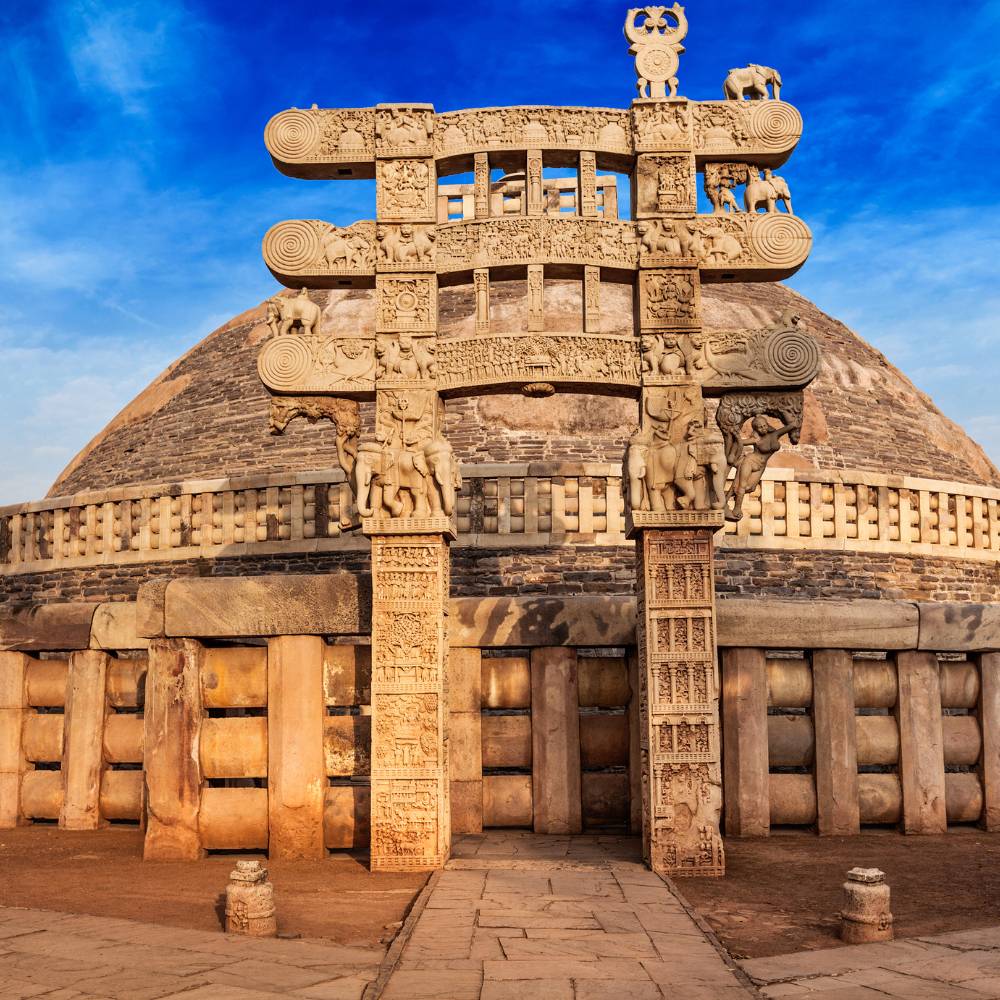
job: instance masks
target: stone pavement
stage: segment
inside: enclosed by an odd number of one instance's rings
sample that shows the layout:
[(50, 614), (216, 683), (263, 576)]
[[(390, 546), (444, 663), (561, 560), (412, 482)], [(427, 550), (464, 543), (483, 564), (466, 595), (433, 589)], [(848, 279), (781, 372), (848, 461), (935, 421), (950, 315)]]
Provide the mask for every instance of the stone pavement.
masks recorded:
[(184, 1000), (272, 1000), (276, 995), (323, 1000), (359, 1000), (367, 985), (375, 979), (385, 949), (346, 947), (327, 942), (298, 940), (259, 940), (117, 919), (13, 908), (0, 908), (0, 998), (61, 1000), (156, 1000), (183, 996)]
[(854, 1000), (995, 1000), (1000, 997), (1000, 925), (891, 942), (820, 950), (741, 962), (741, 966), (761, 987), (763, 995), (773, 999)]
[(381, 996), (386, 1000), (656, 1000), (746, 1000), (755, 993), (740, 980), (665, 883), (639, 861), (635, 838), (534, 836), (527, 833), (497, 833), (459, 838), (448, 866), (436, 879)]

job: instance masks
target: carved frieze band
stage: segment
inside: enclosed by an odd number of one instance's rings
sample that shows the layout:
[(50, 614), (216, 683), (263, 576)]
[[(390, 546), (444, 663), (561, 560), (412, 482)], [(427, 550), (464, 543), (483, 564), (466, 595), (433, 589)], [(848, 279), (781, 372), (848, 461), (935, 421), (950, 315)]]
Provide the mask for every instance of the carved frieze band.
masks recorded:
[(318, 220), (289, 220), (274, 225), (262, 241), (265, 263), (277, 279), (288, 287), (327, 287), (354, 278), (371, 285), (377, 262), (379, 271), (435, 271), (441, 274), (467, 274), (471, 282), (473, 270), (536, 264), (562, 264), (630, 271), (643, 267), (698, 267), (703, 281), (730, 279), (749, 280), (762, 276), (775, 280), (792, 275), (806, 260), (812, 247), (812, 234), (801, 218), (784, 213), (742, 214), (703, 215), (688, 219), (643, 219), (637, 223), (580, 218), (499, 218), (434, 226), (414, 224), (375, 227), (374, 222), (360, 222), (341, 228)]
[[(672, 384), (685, 378), (697, 381), (708, 395), (724, 390), (781, 386), (796, 388), (808, 384), (819, 372), (820, 356), (814, 340), (800, 329), (723, 331), (690, 335), (686, 352), (672, 333), (646, 333), (642, 338), (589, 334), (556, 334), (530, 333), (468, 336), (437, 340), (435, 352), (430, 355), (431, 342), (421, 337), (404, 345), (413, 354), (415, 367), (426, 357), (426, 372), (441, 393), (479, 386), (520, 386), (537, 381), (565, 385), (600, 383), (638, 389), (641, 384)], [(285, 394), (332, 393), (362, 397), (374, 393), (379, 360), (384, 364), (398, 352), (398, 339), (389, 334), (372, 339), (292, 334), (271, 338), (258, 355), (258, 373), (270, 391)], [(420, 379), (421, 368), (402, 371)]]
[[(276, 114), (265, 128), (265, 142), (272, 157), (290, 173), (300, 164), (310, 176), (338, 177), (338, 166), (372, 164), (376, 156), (433, 156), (439, 160), (485, 152), (535, 149), (588, 151), (629, 156), (639, 152), (691, 149), (704, 160), (727, 156), (750, 156), (778, 164), (793, 151), (802, 133), (802, 117), (795, 107), (783, 101), (762, 101), (678, 102), (637, 105), (634, 110), (576, 107), (495, 107), (434, 114), (425, 107), (341, 109), (290, 109)], [(316, 173), (324, 165), (330, 165), (327, 173)]]

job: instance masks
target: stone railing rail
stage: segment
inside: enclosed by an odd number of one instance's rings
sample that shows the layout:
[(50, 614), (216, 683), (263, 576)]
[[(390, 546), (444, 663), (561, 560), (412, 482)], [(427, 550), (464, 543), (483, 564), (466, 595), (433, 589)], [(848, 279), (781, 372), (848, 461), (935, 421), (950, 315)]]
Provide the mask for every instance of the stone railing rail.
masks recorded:
[[(288, 552), (327, 551), (367, 547), (343, 472), (329, 469), (310, 473), (144, 485), (50, 499), (0, 508), (0, 575), (107, 564)], [(1000, 553), (1000, 490), (969, 484), (858, 472), (773, 469), (746, 503), (743, 521), (727, 525), (719, 543), (729, 549), (815, 549), (939, 556), (994, 562)], [(467, 465), (455, 516), (460, 545), (498, 548), (577, 544), (626, 545), (620, 467), (607, 463), (544, 463)]]

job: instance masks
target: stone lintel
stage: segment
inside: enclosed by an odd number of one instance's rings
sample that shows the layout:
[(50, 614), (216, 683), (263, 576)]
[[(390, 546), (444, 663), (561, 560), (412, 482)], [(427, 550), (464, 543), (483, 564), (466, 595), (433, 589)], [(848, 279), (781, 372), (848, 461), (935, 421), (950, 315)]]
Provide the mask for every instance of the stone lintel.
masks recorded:
[(92, 623), (98, 604), (82, 603), (42, 604), (15, 609), (0, 618), (0, 650), (17, 650), (26, 652), (72, 650), (89, 648)]
[(1000, 650), (1000, 603), (985, 604), (979, 603), (927, 602), (918, 604), (919, 614), (919, 636), (917, 650), (944, 652), (990, 652)]

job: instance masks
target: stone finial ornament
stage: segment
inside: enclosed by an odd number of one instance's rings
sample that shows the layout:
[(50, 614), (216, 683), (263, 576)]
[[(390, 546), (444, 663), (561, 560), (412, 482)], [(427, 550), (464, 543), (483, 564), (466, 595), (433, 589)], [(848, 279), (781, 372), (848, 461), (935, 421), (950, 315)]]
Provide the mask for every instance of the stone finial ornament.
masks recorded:
[(858, 944), (893, 940), (893, 918), (890, 908), (890, 888), (885, 882), (885, 873), (875, 868), (854, 868), (847, 873), (847, 880), (843, 885), (845, 900), (841, 915), (841, 939), (848, 943)]
[(685, 50), (681, 43), (687, 32), (688, 26), (683, 7), (676, 1), (672, 7), (654, 6), (629, 9), (624, 26), (625, 37), (630, 43), (629, 53), (634, 55), (639, 97), (654, 100), (665, 100), (667, 96), (666, 88), (669, 83), (671, 97), (677, 97), (679, 57)]
[(724, 84), (724, 94), (727, 100), (739, 101), (747, 98), (751, 100), (769, 100), (768, 85), (772, 87), (774, 100), (780, 100), (782, 81), (780, 73), (775, 69), (755, 64), (751, 64), (745, 68), (730, 69)]
[(259, 861), (239, 860), (230, 875), (230, 880), (226, 892), (226, 932), (256, 937), (275, 937), (277, 933), (273, 886), (268, 880), (268, 871)]

